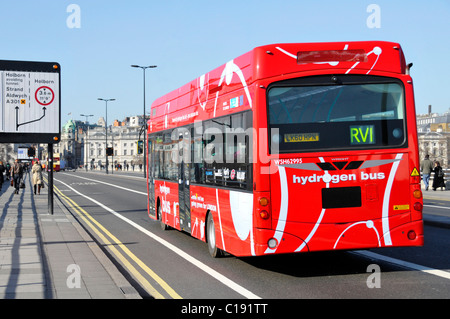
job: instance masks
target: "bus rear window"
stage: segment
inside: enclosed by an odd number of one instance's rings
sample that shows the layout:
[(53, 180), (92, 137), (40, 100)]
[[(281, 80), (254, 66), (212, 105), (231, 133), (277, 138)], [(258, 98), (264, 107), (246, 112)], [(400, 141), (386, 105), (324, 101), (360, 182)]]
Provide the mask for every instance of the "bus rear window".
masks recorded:
[(324, 150), (349, 149), (359, 149), (406, 146), (405, 112), (403, 86), (400, 81), (393, 79), (384, 80), (381, 84), (378, 77), (368, 77), (368, 79), (378, 79), (372, 83), (360, 83), (340, 81), (335, 84), (313, 84), (309, 85), (297, 84), (292, 81), (275, 83), (269, 87), (267, 98), (268, 102), (269, 144), (272, 154)]

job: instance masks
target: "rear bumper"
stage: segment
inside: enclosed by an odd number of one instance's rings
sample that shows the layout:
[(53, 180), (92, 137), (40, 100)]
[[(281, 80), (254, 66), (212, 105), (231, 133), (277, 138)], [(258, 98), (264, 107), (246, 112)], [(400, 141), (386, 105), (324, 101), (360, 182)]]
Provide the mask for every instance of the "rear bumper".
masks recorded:
[[(256, 255), (262, 255), (278, 253), (289, 253), (315, 251), (363, 249), (385, 247), (416, 246), (424, 246), (423, 225), (423, 220), (411, 222), (407, 222), (392, 228), (383, 233), (383, 222), (381, 219), (373, 221), (364, 221), (341, 224), (322, 224), (318, 225), (307, 223), (286, 223), (284, 232), (267, 229), (255, 229), (254, 236), (255, 251)], [(276, 240), (276, 247), (270, 249), (268, 245), (269, 240)]]

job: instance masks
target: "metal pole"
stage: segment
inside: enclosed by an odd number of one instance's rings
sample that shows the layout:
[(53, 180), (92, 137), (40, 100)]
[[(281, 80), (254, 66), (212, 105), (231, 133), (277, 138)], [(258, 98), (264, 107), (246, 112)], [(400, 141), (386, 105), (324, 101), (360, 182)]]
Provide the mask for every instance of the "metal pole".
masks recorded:
[[(112, 160), (112, 167), (111, 174), (114, 174), (114, 151), (113, 149)], [(111, 128), (111, 134), (112, 146), (114, 150), (114, 135), (112, 130), (112, 126)]]
[(143, 149), (144, 169), (144, 176), (146, 179), (146, 169), (147, 165), (146, 158), (146, 143), (145, 139), (147, 128), (147, 123), (145, 115), (146, 107), (146, 79), (145, 74), (146, 68), (143, 68), (143, 93), (144, 105), (143, 107), (144, 111), (143, 115), (145, 132), (144, 138)]
[(143, 71), (143, 98), (144, 96), (143, 114), (144, 124), (145, 134), (143, 146), (144, 176), (145, 178), (146, 176), (147, 163), (146, 148), (147, 150), (146, 144), (147, 124), (145, 113), (146, 113), (146, 80), (145, 73), (146, 69), (150, 68), (154, 68), (158, 67), (156, 65), (148, 66), (131, 65), (131, 67), (137, 68), (141, 68)]
[(98, 100), (103, 101), (105, 101), (106, 105), (106, 115), (105, 126), (106, 142), (105, 149), (106, 167), (106, 174), (108, 174), (108, 155), (106, 154), (106, 150), (108, 146), (108, 137), (107, 122), (108, 114), (107, 110), (108, 102), (111, 101), (115, 101), (115, 99), (108, 99), (98, 98)]
[(53, 198), (53, 150), (53, 144), (48, 144), (48, 158), (49, 156), (48, 165), (48, 187), (48, 204), (49, 214), (53, 215), (54, 213)]
[(108, 164), (109, 166), (108, 159), (107, 150), (106, 150), (108, 147), (108, 132), (107, 128), (108, 116), (107, 108), (108, 104), (108, 100), (105, 100), (106, 104), (106, 119), (105, 124), (106, 142), (105, 152), (106, 162), (106, 174), (108, 174)]
[(86, 172), (88, 171), (88, 139), (89, 125), (88, 118), (93, 116), (95, 115), (90, 115), (80, 114), (80, 116), (82, 116), (86, 118), (85, 124), (87, 125), (86, 135), (85, 142), (85, 159), (86, 159), (84, 163), (85, 164)]
[(86, 155), (85, 157), (86, 159), (85, 164), (86, 172), (88, 172), (89, 153), (89, 144), (88, 140), (89, 130), (89, 125), (86, 132), (85, 147), (85, 151)]

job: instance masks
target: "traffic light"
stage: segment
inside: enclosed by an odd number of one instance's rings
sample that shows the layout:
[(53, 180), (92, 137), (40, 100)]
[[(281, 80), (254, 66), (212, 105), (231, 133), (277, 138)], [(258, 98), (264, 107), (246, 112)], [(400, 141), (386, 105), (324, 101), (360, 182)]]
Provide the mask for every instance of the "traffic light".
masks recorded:
[(107, 149), (106, 147), (106, 156), (113, 156), (113, 153), (114, 151), (112, 147), (108, 147)]
[(29, 147), (27, 151), (28, 158), (29, 157), (35, 157), (36, 153), (34, 148), (33, 147)]
[(137, 141), (137, 154), (143, 154), (143, 142), (144, 141), (141, 140)]

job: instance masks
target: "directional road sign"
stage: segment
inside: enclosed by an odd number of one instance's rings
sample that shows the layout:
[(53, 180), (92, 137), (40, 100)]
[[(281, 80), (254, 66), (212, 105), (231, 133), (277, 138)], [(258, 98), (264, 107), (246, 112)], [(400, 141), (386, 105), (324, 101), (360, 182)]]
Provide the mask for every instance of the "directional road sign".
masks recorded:
[(46, 62), (10, 61), (0, 60), (0, 143), (59, 143), (61, 132), (61, 117), (60, 66), (58, 63)]

